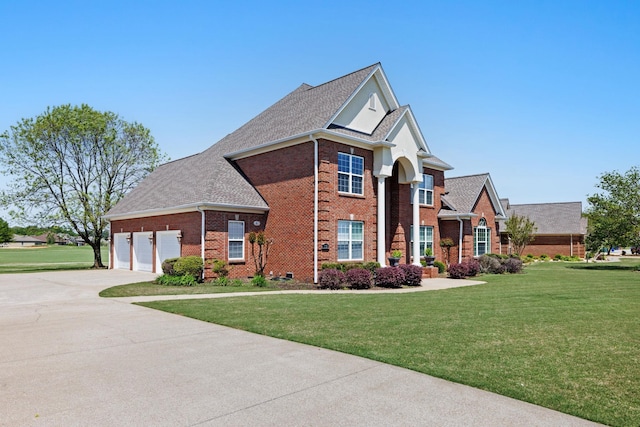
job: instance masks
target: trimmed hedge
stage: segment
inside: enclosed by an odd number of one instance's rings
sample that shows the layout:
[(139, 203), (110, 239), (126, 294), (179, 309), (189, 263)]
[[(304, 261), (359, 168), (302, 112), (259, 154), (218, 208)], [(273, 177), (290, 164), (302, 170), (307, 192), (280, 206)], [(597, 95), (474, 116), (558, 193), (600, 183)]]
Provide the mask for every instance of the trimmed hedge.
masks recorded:
[(408, 286), (420, 286), (422, 279), (422, 267), (410, 264), (402, 264), (398, 266), (404, 273), (405, 278), (404, 279), (404, 284)]
[(188, 256), (184, 257), (180, 257), (173, 265), (174, 271), (174, 275), (181, 276), (186, 275), (190, 275), (194, 277), (199, 281), (201, 280), (203, 272), (204, 267), (202, 259), (198, 256)]
[(321, 289), (331, 289), (336, 290), (342, 288), (345, 281), (345, 276), (343, 272), (337, 269), (325, 269), (320, 272), (318, 282), (318, 287)]
[(371, 286), (371, 272), (363, 268), (352, 268), (347, 271), (345, 275), (345, 280), (349, 285), (353, 289), (369, 289)]
[(404, 271), (400, 268), (396, 267), (385, 267), (376, 269), (375, 274), (375, 282), (376, 286), (382, 287), (393, 288), (401, 288), (405, 281), (405, 275)]

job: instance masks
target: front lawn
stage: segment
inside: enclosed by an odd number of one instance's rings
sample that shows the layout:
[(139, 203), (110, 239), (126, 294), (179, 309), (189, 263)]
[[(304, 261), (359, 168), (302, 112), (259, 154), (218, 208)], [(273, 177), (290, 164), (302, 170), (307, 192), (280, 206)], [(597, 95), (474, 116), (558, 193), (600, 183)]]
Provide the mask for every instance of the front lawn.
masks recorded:
[[(204, 294), (241, 292), (255, 292), (272, 291), (284, 289), (284, 287), (279, 286), (274, 282), (269, 282), (269, 287), (259, 287), (254, 285), (249, 281), (244, 281), (240, 283), (226, 286), (221, 286), (211, 282), (200, 283), (195, 286), (174, 286), (160, 285), (153, 282), (143, 282), (116, 286), (103, 290), (98, 296), (105, 297), (119, 297), (142, 296), (167, 295)], [(314, 286), (306, 285), (307, 288), (315, 288)]]
[(634, 267), (638, 261), (612, 264), (540, 263), (526, 268), (525, 274), (514, 275), (482, 276), (487, 284), (440, 291), (376, 295), (363, 293), (322, 295), (268, 295), (250, 298), (231, 298), (149, 302), (142, 305), (236, 328), (362, 356), (498, 393), (610, 425), (640, 425), (640, 274)]
[[(82, 246), (60, 245), (42, 245), (44, 246), (24, 247), (13, 248), (7, 247), (0, 248), (0, 273), (15, 273), (60, 270), (85, 269), (93, 267), (93, 251), (91, 247), (87, 245)], [(102, 247), (102, 260), (105, 265), (108, 265), (108, 247)]]

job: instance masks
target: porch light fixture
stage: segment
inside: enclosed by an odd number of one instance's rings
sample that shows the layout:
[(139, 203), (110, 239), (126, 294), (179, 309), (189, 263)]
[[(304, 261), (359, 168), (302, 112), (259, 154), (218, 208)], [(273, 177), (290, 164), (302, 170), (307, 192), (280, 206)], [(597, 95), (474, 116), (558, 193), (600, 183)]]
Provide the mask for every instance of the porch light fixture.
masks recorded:
[(182, 237), (182, 233), (180, 230), (176, 236), (179, 243), (180, 243), (183, 236)]

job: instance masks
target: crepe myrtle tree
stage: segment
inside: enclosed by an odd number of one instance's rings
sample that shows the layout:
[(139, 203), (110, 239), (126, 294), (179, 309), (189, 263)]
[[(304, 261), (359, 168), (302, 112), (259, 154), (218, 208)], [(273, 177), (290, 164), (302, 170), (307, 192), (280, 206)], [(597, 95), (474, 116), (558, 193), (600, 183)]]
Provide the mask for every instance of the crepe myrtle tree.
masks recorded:
[(0, 135), (0, 165), (4, 174), (12, 177), (8, 187), (0, 193), (0, 206), (12, 208), (10, 215), (21, 222), (32, 221), (40, 224), (51, 223), (70, 226), (84, 242), (92, 247), (94, 254), (94, 268), (103, 268), (100, 247), (108, 222), (102, 218), (122, 197), (165, 159), (151, 135), (149, 130), (140, 124), (126, 122), (115, 113), (98, 111), (87, 105), (77, 106), (65, 105), (49, 108), (37, 117), (23, 119)]
[(508, 234), (515, 252), (519, 256), (521, 256), (526, 246), (535, 239), (535, 234), (537, 230), (537, 225), (527, 217), (514, 214), (509, 217), (505, 222), (506, 233)]

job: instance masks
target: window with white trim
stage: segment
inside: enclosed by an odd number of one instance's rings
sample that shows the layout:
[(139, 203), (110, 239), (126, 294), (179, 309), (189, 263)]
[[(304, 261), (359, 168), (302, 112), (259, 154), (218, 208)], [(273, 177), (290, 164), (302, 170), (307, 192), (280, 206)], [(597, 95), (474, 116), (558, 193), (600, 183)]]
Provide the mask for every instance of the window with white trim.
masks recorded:
[(363, 254), (364, 222), (358, 221), (338, 220), (338, 261), (362, 260), (364, 259)]
[[(419, 235), (420, 252), (420, 256), (425, 255), (425, 249), (429, 247), (432, 251), (432, 253), (436, 253), (433, 250), (433, 226), (420, 226)], [(411, 254), (413, 257), (413, 225), (411, 225)]]
[(244, 260), (244, 232), (245, 226), (244, 221), (228, 221), (228, 256), (229, 260)]
[(419, 204), (432, 206), (434, 204), (433, 199), (434, 188), (434, 184), (433, 175), (423, 174), (423, 180), (419, 185), (418, 196), (419, 200)]
[(491, 228), (486, 227), (486, 222), (485, 218), (481, 218), (479, 222), (478, 226), (474, 227), (474, 256), (481, 256), (486, 253), (491, 253)]
[(363, 194), (364, 162), (364, 157), (339, 152), (338, 155), (338, 191), (340, 192), (361, 195)]

